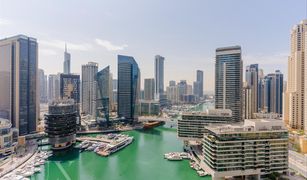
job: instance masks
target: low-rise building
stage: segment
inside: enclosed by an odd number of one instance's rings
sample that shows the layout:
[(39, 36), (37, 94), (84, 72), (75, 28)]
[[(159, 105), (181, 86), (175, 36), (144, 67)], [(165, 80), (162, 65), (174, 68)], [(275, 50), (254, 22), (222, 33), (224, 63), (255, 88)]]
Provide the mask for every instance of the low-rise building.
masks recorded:
[(4, 119), (0, 118), (0, 159), (9, 155), (10, 155), (15, 152), (17, 145), (18, 133), (17, 129), (13, 128), (11, 123), (8, 119)]
[(206, 132), (203, 139), (203, 154), (205, 167), (205, 171), (212, 175), (213, 180), (231, 176), (252, 177), (258, 179), (262, 179), (273, 172), (286, 173), (288, 169), (288, 132), (281, 120), (252, 119), (250, 120), (245, 120), (244, 124), (207, 126), (206, 128)]
[(160, 103), (157, 101), (153, 101), (141, 100), (140, 103), (140, 115), (143, 116), (159, 115), (160, 111)]
[(182, 115), (182, 119), (178, 119), (178, 127), (177, 134), (180, 139), (185, 140), (192, 140), (201, 141), (205, 132), (205, 126), (210, 124), (213, 123), (225, 123), (230, 122), (232, 117), (232, 113), (231, 110), (227, 109), (208, 109), (204, 112), (184, 112)]

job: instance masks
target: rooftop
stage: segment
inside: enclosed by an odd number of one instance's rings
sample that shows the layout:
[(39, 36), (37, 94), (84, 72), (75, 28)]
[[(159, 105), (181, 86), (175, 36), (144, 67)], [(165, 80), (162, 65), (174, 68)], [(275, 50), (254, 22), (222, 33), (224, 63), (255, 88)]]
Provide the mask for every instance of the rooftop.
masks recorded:
[(270, 119), (246, 119), (244, 122), (244, 123), (215, 125), (211, 125), (208, 127), (205, 128), (217, 134), (234, 133), (252, 132), (271, 131), (287, 131), (287, 130), (284, 125), (282, 120)]
[(216, 49), (216, 51), (226, 51), (237, 50), (241, 50), (241, 46), (237, 45), (235, 46), (221, 47)]
[(25, 35), (19, 34), (21, 35), (11, 36), (13, 37), (8, 37), (1, 39), (0, 40), (0, 41), (15, 40), (19, 39), (23, 39), (27, 40), (28, 39), (33, 41), (37, 41), (35, 38), (29, 37)]
[(194, 116), (192, 115), (197, 116), (216, 116), (231, 117), (232, 115), (232, 111), (229, 109), (208, 109), (205, 111), (199, 111), (185, 112), (181, 115), (186, 116)]

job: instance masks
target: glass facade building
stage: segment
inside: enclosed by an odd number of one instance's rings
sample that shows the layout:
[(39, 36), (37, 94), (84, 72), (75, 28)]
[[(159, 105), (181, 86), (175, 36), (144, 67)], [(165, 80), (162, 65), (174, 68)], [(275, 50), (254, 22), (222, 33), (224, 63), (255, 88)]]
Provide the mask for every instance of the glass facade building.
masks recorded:
[(0, 85), (1, 83), (0, 92), (0, 118), (3, 118), (11, 120), (13, 127), (18, 128), (20, 136), (36, 132), (36, 128), (38, 117), (39, 92), (38, 85), (38, 58), (37, 53), (38, 45), (36, 39), (22, 35), (12, 37), (0, 40)]
[(108, 65), (107, 67), (98, 72), (96, 76), (97, 86), (97, 95), (96, 104), (97, 108), (96, 117), (99, 118), (105, 118), (108, 123), (109, 120), (109, 116), (111, 109), (112, 95), (113, 97), (112, 88), (112, 83), (110, 71), (110, 67)]
[(60, 93), (61, 99), (73, 99), (75, 103), (79, 104), (80, 102), (80, 75), (66, 74), (61, 74), (60, 77)]
[(229, 47), (220, 48), (216, 49), (215, 75), (215, 109), (228, 109), (232, 110), (232, 121), (242, 121), (242, 67), (241, 50), (241, 46), (233, 46)]
[(138, 114), (139, 99), (140, 87), (140, 71), (138, 65), (133, 57), (129, 56), (118, 55), (118, 104), (117, 102), (118, 110), (118, 116), (125, 119), (129, 121), (137, 120)]

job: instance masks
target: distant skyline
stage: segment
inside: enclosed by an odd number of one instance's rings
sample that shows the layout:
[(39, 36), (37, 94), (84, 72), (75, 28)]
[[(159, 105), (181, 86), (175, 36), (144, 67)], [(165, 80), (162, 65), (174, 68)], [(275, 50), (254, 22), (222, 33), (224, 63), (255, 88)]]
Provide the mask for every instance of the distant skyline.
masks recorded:
[(117, 78), (117, 55), (122, 54), (134, 57), (140, 67), (142, 81), (146, 78), (154, 78), (154, 57), (159, 54), (165, 58), (165, 83), (167, 87), (169, 80), (177, 80), (186, 79), (191, 86), (195, 80), (195, 70), (204, 70), (204, 91), (214, 91), (214, 75), (215, 49), (219, 47), (237, 45), (242, 47), (243, 70), (248, 64), (259, 64), (259, 68), (263, 68), (265, 74), (272, 73), (278, 69), (287, 76), (287, 61), (290, 50), (290, 29), (306, 17), (306, 0), (298, 0), (294, 2), (290, 0), (262, 0), (254, 1), (234, 0), (230, 1), (224, 0), (167, 1), (157, 0), (146, 1), (136, 0), (126, 1), (122, 0), (106, 1), (69, 1), (52, 0), (40, 1), (30, 0), (26, 1), (0, 0), (0, 39), (20, 34), (37, 38), (39, 45), (39, 67), (47, 74), (62, 72), (65, 47), (66, 42), (68, 51), (71, 55), (71, 72), (81, 74), (81, 65), (91, 61), (99, 63), (99, 71), (109, 64), (114, 78)]

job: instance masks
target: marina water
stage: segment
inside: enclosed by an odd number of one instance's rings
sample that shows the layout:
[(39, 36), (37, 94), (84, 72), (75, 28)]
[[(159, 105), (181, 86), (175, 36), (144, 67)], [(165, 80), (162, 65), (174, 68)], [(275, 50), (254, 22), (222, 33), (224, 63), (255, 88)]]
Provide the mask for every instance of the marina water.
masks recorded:
[(202, 177), (198, 176), (195, 170), (191, 169), (188, 160), (178, 161), (169, 161), (163, 158), (163, 155), (168, 152), (181, 151), (183, 150), (183, 143), (177, 138), (176, 129), (173, 129), (162, 127), (157, 128), (145, 131), (134, 131), (126, 132), (124, 133), (134, 137), (134, 142), (125, 148), (115, 153), (108, 157), (102, 157), (93, 152), (84, 151), (80, 154), (78, 149), (71, 149), (67, 151), (56, 153), (52, 156), (42, 168), (41, 173), (32, 176), (31, 180), (43, 180), (45, 179), (64, 180), (130, 180), (199, 180), (197, 179), (208, 180), (212, 178), (210, 176)]

